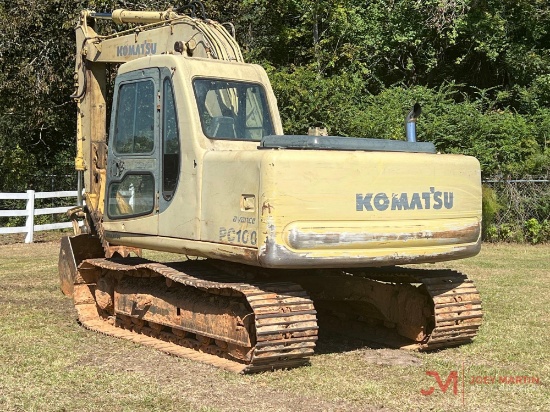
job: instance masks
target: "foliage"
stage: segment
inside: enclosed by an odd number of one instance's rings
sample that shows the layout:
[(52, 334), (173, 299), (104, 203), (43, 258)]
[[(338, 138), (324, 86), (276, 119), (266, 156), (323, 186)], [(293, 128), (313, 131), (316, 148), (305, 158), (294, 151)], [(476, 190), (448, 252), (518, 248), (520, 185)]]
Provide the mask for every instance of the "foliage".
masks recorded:
[(77, 12), (72, 1), (66, 0), (35, 1), (7, 0), (0, 4), (0, 160), (0, 188), (4, 191), (19, 191), (32, 188), (33, 175), (38, 174), (40, 170), (52, 171), (60, 168), (70, 154), (74, 152), (72, 138), (75, 134), (75, 108), (69, 98), (72, 90), (72, 75), (74, 63), (73, 51), (74, 47), (73, 20)]
[(238, 14), (223, 16), (229, 19), (233, 17), (239, 28), (240, 39), (253, 59), (261, 59), (271, 61), (276, 67), (313, 64), (318, 73), (331, 75), (343, 71), (361, 73), (371, 93), (398, 82), (407, 85), (422, 84), (433, 87), (446, 82), (458, 82), (485, 89), (495, 87), (516, 88), (508, 97), (508, 103), (513, 102), (521, 92), (531, 87), (541, 91), (548, 87), (548, 69), (550, 61), (546, 46), (550, 38), (548, 4), (544, 0), (529, 1), (483, 1), (467, 0), (451, 1), (429, 0), (420, 2), (413, 0), (383, 1), (329, 0), (245, 0), (237, 8)]
[(526, 238), (530, 243), (535, 244), (546, 242), (550, 242), (550, 223), (547, 219), (541, 222), (534, 218), (530, 218), (525, 224)]
[(492, 242), (496, 242), (500, 241), (505, 242), (517, 242), (515, 243), (527, 242), (534, 245), (536, 244), (549, 243), (550, 241), (550, 221), (546, 220), (539, 222), (536, 218), (532, 218), (519, 225), (510, 223), (506, 223), (499, 225), (490, 225), (487, 231), (487, 235), (485, 239)]
[(351, 130), (350, 126), (361, 113), (361, 84), (357, 77), (350, 74), (344, 74), (340, 76), (320, 77), (314, 71), (307, 67), (290, 67), (289, 69), (275, 70), (272, 66), (268, 66), (268, 72), (275, 92), (277, 96), (284, 129), (286, 134), (303, 134), (307, 132), (309, 126), (325, 126), (331, 135), (348, 135)]
[(525, 180), (516, 182), (498, 182), (492, 183), (484, 191), (483, 204), (484, 218), (485, 220), (485, 209), (495, 207), (496, 209), (492, 219), (484, 223), (485, 235), (484, 239), (490, 241), (527, 241), (534, 244), (550, 242), (550, 184), (543, 182)]

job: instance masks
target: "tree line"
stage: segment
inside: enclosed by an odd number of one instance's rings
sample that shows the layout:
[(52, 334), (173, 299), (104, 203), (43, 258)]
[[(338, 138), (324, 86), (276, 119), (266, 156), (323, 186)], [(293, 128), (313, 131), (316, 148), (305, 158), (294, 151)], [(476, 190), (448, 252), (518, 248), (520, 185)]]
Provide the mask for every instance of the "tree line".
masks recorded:
[[(304, 134), (311, 125), (328, 127), (329, 134), (360, 137), (404, 139), (404, 117), (416, 101), (424, 107), (418, 125), (418, 140), (431, 141), (443, 152), (472, 154), (480, 160), (484, 177), (503, 177), (548, 176), (550, 168), (550, 49), (550, 4), (544, 0), (314, 0), (248, 0), (236, 1), (204, 0), (207, 16), (215, 20), (233, 23), (246, 60), (263, 65), (267, 70), (279, 103), (286, 134)], [(81, 8), (108, 11), (121, 7), (129, 9), (166, 9), (172, 5), (164, 1), (52, 0), (4, 0), (0, 5), (0, 191), (21, 191), (33, 187), (37, 189), (52, 175), (72, 175), (76, 109), (69, 97), (73, 90), (74, 52), (74, 26)], [(549, 216), (535, 216), (540, 222)], [(172, 4), (177, 10), (183, 3)]]

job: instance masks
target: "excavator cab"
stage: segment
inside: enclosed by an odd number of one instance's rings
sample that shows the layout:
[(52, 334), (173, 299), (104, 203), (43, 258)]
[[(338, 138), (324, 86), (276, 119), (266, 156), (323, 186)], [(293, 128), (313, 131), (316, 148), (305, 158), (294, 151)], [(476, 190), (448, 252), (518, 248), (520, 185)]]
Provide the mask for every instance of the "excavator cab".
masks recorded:
[[(143, 236), (161, 236), (175, 249), (188, 247), (182, 242), (206, 240), (201, 232), (202, 206), (209, 199), (200, 197), (212, 185), (204, 179), (204, 173), (213, 173), (213, 179), (223, 182), (225, 172), (204, 160), (215, 151), (223, 155), (235, 166), (239, 165), (236, 156), (245, 151), (257, 152), (259, 143), (263, 137), (282, 132), (276, 104), (272, 90), (264, 85), (269, 84), (265, 71), (258, 66), (216, 61), (204, 61), (195, 57), (163, 55), (138, 59), (121, 65), (115, 82), (106, 173), (105, 211), (102, 220), (106, 241), (155, 249), (161, 248), (159, 242)], [(258, 187), (247, 190), (257, 197)], [(247, 174), (246, 169), (239, 169), (239, 173)], [(208, 256), (208, 251), (197, 253)], [(238, 194), (234, 198), (240, 202)]]

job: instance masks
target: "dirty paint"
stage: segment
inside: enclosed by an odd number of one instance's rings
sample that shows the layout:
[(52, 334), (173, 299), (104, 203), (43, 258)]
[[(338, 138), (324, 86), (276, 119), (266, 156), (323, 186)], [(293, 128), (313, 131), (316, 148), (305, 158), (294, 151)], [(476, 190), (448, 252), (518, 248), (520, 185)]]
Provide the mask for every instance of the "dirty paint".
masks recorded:
[[(438, 246), (469, 243), (474, 243), (478, 241), (480, 233), (480, 224), (462, 220), (457, 223), (451, 220), (447, 221), (433, 220), (431, 230), (418, 230), (419, 224), (415, 226), (412, 221), (397, 221), (390, 225), (383, 226), (377, 222), (357, 222), (355, 227), (351, 224), (344, 227), (336, 227), (331, 224), (334, 222), (296, 222), (287, 227), (285, 234), (289, 248), (299, 250), (324, 249), (366, 249), (396, 247), (402, 248), (433, 245)], [(467, 223), (463, 228), (458, 225)]]

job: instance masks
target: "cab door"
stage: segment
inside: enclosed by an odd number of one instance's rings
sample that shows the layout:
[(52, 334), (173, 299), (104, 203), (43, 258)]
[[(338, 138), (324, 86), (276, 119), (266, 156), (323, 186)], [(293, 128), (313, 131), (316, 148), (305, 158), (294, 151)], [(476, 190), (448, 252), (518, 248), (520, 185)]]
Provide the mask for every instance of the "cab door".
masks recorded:
[(112, 222), (110, 226), (114, 231), (149, 235), (158, 235), (159, 194), (161, 189), (160, 168), (161, 145), (160, 140), (160, 101), (161, 97), (160, 72), (158, 68), (148, 68), (119, 75), (116, 79), (109, 142), (109, 153), (107, 169), (107, 188), (105, 221)]

